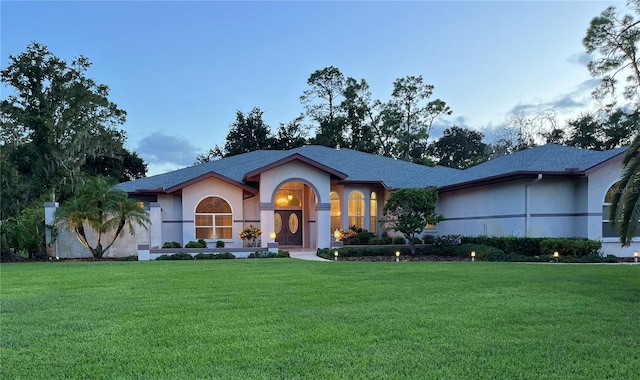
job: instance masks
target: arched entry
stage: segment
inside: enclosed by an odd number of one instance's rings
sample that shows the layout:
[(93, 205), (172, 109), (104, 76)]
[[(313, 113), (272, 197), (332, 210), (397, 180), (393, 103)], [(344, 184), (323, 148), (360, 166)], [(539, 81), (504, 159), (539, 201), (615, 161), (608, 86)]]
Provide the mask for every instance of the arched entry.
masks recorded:
[(276, 241), (282, 246), (315, 246), (317, 239), (317, 227), (316, 223), (317, 207), (317, 198), (314, 189), (303, 181), (297, 180), (293, 180), (282, 184), (275, 193), (273, 201), (274, 207), (274, 231), (276, 234)]

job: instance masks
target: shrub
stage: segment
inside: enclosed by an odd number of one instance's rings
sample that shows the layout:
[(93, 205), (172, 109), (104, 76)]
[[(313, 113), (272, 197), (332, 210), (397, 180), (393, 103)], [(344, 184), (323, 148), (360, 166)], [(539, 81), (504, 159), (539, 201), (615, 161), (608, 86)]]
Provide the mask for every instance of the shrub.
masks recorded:
[(576, 257), (581, 257), (591, 255), (600, 255), (602, 245), (600, 241), (591, 240), (583, 238), (551, 238), (545, 239), (541, 242), (541, 250), (543, 254), (552, 256), (555, 251), (559, 252), (561, 257), (571, 256)]
[(390, 244), (392, 243), (392, 239), (387, 237), (385, 238), (383, 238), (373, 237), (369, 239), (368, 244), (371, 245), (383, 245)]
[(433, 235), (425, 235), (423, 238), (424, 245), (425, 244), (434, 244), (435, 236)]
[(479, 244), (491, 246), (499, 249), (507, 253), (513, 253), (525, 256), (539, 256), (543, 255), (540, 249), (540, 243), (544, 238), (517, 237), (513, 236), (491, 237), (483, 235), (482, 236), (468, 237), (461, 237), (461, 243), (466, 244)]
[(395, 244), (406, 244), (406, 241), (404, 237), (397, 236), (392, 239), (392, 243)]
[(192, 241), (188, 242), (185, 246), (185, 248), (207, 248), (207, 242), (201, 239), (197, 241)]
[(461, 243), (462, 236), (460, 235), (438, 235), (434, 237), (433, 245), (437, 246), (445, 246), (460, 245)]
[(362, 244), (366, 244), (374, 235), (370, 232), (366, 230), (360, 230), (362, 231), (358, 232), (357, 237), (361, 243)]
[(188, 253), (179, 252), (171, 255), (167, 255), (165, 254), (160, 256), (155, 260), (190, 260), (194, 259), (192, 255)]
[(194, 259), (199, 260), (221, 259), (235, 259), (234, 255), (228, 252), (223, 252), (225, 253), (208, 253), (210, 254), (204, 253), (200, 253), (194, 256)]
[(165, 242), (162, 247), (163, 248), (182, 248), (181, 244), (179, 242), (173, 241), (171, 242)]
[(353, 237), (351, 238), (350, 238), (345, 241), (344, 240), (345, 245), (360, 245), (361, 243), (360, 239), (357, 237)]
[(411, 239), (412, 243), (415, 244), (421, 244), (423, 243), (421, 239), (417, 237), (415, 237)]
[(281, 251), (279, 250), (278, 252), (260, 251), (252, 252), (254, 253), (249, 254), (248, 258), (286, 258), (290, 257), (289, 252), (287, 251)]
[(217, 240), (219, 241), (216, 241), (216, 248), (224, 248), (225, 246), (225, 242), (221, 240)]
[(118, 258), (118, 261), (138, 261), (138, 256), (132, 255), (128, 256)]

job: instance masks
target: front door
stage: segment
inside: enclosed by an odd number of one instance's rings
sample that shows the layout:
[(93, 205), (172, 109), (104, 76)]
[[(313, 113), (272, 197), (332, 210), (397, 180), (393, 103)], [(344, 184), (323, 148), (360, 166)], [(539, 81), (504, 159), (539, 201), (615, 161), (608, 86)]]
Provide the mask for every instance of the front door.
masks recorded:
[(299, 210), (279, 210), (274, 213), (274, 228), (277, 235), (276, 240), (281, 246), (295, 246), (302, 245), (302, 212)]

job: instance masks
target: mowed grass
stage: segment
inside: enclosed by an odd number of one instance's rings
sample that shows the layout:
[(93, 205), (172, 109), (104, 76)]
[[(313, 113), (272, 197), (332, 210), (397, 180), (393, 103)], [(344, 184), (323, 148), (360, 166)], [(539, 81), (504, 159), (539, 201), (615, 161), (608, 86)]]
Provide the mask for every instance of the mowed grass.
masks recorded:
[(0, 269), (1, 320), (0, 375), (4, 379), (84, 378), (153, 379), (221, 378), (226, 379), (326, 379), (331, 378), (398, 379), (634, 379), (640, 375), (640, 266), (494, 263), (425, 263), (310, 262), (290, 259), (141, 262), (94, 262), (1, 264)]

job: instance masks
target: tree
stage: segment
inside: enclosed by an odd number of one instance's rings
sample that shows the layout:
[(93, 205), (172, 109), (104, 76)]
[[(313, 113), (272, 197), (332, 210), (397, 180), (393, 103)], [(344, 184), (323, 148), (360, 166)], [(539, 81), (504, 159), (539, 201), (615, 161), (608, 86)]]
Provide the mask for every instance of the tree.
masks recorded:
[[(588, 64), (588, 68), (592, 76), (601, 78), (602, 82), (598, 89), (593, 93), (596, 99), (601, 100), (607, 95), (615, 96), (616, 79), (620, 75), (626, 75), (626, 85), (623, 92), (624, 98), (637, 100), (638, 90), (640, 83), (640, 67), (637, 44), (640, 40), (640, 21), (629, 15), (620, 16), (614, 7), (608, 7), (601, 15), (592, 19), (583, 42), (587, 53), (596, 55)], [(627, 1), (636, 14), (640, 14), (640, 0)]]
[(287, 150), (297, 148), (307, 144), (307, 137), (308, 133), (307, 128), (302, 125), (303, 115), (301, 115), (290, 122), (285, 124), (281, 123), (276, 134), (274, 141), (273, 149), (280, 150)]
[[(69, 64), (52, 54), (44, 45), (34, 42), (28, 46), (26, 51), (17, 56), (9, 56), (9, 63), (0, 73), (2, 83), (13, 89), (13, 93), (1, 102), (0, 112), (3, 164), (8, 166), (7, 170), (17, 177), (24, 185), (19, 199), (9, 201), (27, 205), (43, 196), (55, 195), (56, 199), (63, 200), (70, 195), (85, 173), (99, 171), (101, 166), (96, 163), (103, 160), (117, 160), (120, 164), (101, 162), (104, 167), (109, 166), (111, 175), (119, 178), (121, 173), (115, 173), (119, 164), (124, 165), (124, 133), (114, 127), (124, 123), (127, 113), (108, 99), (109, 89), (107, 85), (97, 83), (85, 75), (92, 65), (86, 57), (80, 56)], [(136, 167), (129, 173), (134, 177), (144, 175), (140, 160), (134, 159), (130, 162)], [(2, 219), (15, 214), (15, 210), (8, 210), (3, 199)]]
[[(148, 213), (137, 204), (135, 200), (128, 198), (126, 193), (115, 188), (114, 184), (107, 177), (97, 176), (88, 178), (83, 185), (79, 187), (75, 195), (56, 209), (54, 216), (54, 225), (60, 228), (66, 228), (75, 233), (78, 240), (91, 254), (95, 258), (101, 258), (109, 249), (120, 235), (124, 228), (128, 227), (130, 234), (134, 235), (134, 223), (145, 228), (149, 221)], [(97, 234), (95, 245), (92, 246), (88, 240), (85, 228), (92, 228)], [(102, 242), (106, 234), (114, 232), (111, 238), (104, 247)]]
[(409, 240), (412, 254), (415, 254), (415, 246), (413, 242), (414, 238), (423, 231), (428, 224), (434, 225), (442, 220), (442, 216), (435, 213), (435, 204), (438, 198), (438, 192), (436, 188), (407, 188), (393, 191), (383, 209), (386, 220), (389, 225), (389, 229), (400, 232)]
[(565, 144), (572, 146), (582, 148), (598, 150), (602, 150), (603, 131), (600, 124), (593, 113), (583, 113), (576, 118), (568, 121), (568, 137)]
[(487, 146), (482, 141), (484, 135), (477, 131), (456, 126), (452, 126), (444, 131), (442, 137), (429, 146), (428, 153), (438, 159), (438, 164), (453, 168), (464, 169), (482, 162), (487, 159), (485, 154)]
[(399, 124), (393, 129), (397, 134), (398, 151), (402, 153), (400, 158), (408, 161), (415, 162), (419, 161), (425, 157), (428, 140), (433, 123), (439, 115), (450, 115), (453, 111), (439, 98), (422, 105), (422, 101), (430, 98), (433, 93), (434, 85), (423, 84), (423, 76), (410, 76), (396, 79), (393, 84), (392, 98), (388, 105), (396, 111), (387, 114), (391, 116), (401, 116), (395, 121)]
[(363, 78), (359, 82), (350, 76), (346, 81), (344, 92), (344, 100), (340, 105), (345, 114), (344, 119), (347, 136), (347, 147), (354, 150), (370, 153), (375, 153), (378, 149), (375, 143), (372, 126), (366, 122), (367, 117), (371, 114), (370, 101), (371, 94), (368, 83)]
[(614, 187), (610, 210), (609, 219), (612, 226), (618, 226), (618, 232), (621, 244), (628, 247), (632, 242), (632, 238), (637, 235), (638, 229), (638, 220), (640, 220), (640, 155), (637, 153), (640, 148), (640, 135), (637, 135), (633, 142), (627, 151), (623, 163), (624, 171), (621, 180)]
[(331, 66), (318, 70), (311, 74), (307, 81), (310, 88), (304, 91), (300, 99), (304, 106), (306, 111), (306, 115), (318, 123), (316, 135), (311, 142), (318, 145), (333, 147), (338, 145), (345, 146), (345, 119), (340, 108), (340, 100), (343, 96), (345, 89), (345, 78), (338, 68)]
[(224, 148), (224, 157), (232, 156), (257, 150), (269, 149), (273, 146), (274, 140), (269, 126), (265, 124), (262, 118), (263, 112), (257, 107), (255, 107), (245, 116), (239, 109), (236, 113), (236, 120), (231, 124)]

